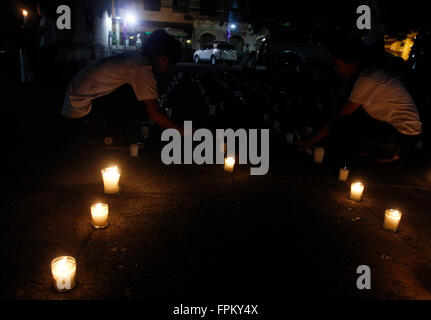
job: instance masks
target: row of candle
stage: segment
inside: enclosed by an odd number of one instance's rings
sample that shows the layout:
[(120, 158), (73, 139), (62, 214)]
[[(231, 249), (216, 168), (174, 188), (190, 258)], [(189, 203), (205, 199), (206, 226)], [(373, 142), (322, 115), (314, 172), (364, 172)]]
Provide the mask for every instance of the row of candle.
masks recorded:
[[(51, 268), (55, 289), (60, 292), (66, 292), (71, 290), (75, 287), (76, 281), (76, 262), (74, 258), (69, 256), (62, 256), (54, 259), (51, 264)], [(119, 184), (120, 174), (117, 167), (111, 167), (101, 170), (104, 184), (104, 192), (108, 194), (115, 194), (119, 192)], [(97, 229), (104, 228), (108, 225), (109, 205), (104, 203), (96, 203), (91, 206), (92, 226)], [(402, 215), (401, 211), (394, 209), (387, 209), (385, 213), (383, 228), (388, 231), (397, 232)], [(365, 186), (360, 182), (355, 182), (351, 184), (350, 193), (350, 199), (356, 201), (361, 201)], [(235, 161), (234, 157), (225, 157), (224, 170), (227, 172), (232, 173), (234, 169)], [(349, 170), (345, 168), (340, 169), (339, 180), (343, 181), (347, 181)]]
[[(54, 259), (51, 263), (51, 269), (55, 290), (59, 292), (66, 292), (72, 290), (76, 284), (76, 260), (70, 256), (62, 256)], [(119, 191), (119, 184), (120, 174), (117, 167), (111, 167), (101, 170), (104, 186), (104, 192), (107, 194), (117, 194)], [(109, 207), (107, 203), (94, 203), (90, 209), (93, 228), (99, 229), (107, 227), (108, 223)], [(234, 168), (235, 160), (233, 157), (226, 157), (224, 168), (227, 172), (232, 173)]]
[[(54, 283), (54, 287), (56, 291), (61, 292), (67, 292), (71, 290), (75, 287), (76, 283), (76, 259), (70, 256), (62, 256), (56, 258), (52, 260), (51, 265), (51, 270)], [(98, 229), (105, 228), (108, 224), (109, 205), (102, 203), (96, 203), (91, 206), (91, 212), (92, 224), (94, 228)]]
[[(55, 290), (59, 292), (67, 292), (73, 289), (76, 284), (76, 259), (70, 256), (61, 256), (52, 260), (51, 265), (51, 269)], [(94, 203), (90, 208), (92, 226), (96, 229), (101, 229), (107, 227), (108, 223), (109, 207), (107, 203)], [(101, 170), (104, 186), (104, 192), (107, 194), (115, 194), (119, 192), (119, 184), (120, 174), (117, 167), (111, 167)]]
[[(385, 211), (383, 227), (386, 230), (396, 232), (398, 229), (402, 214), (399, 210), (393, 209), (389, 209)], [(364, 190), (364, 185), (360, 182), (355, 182), (351, 184), (350, 193), (350, 200), (360, 201)], [(316, 147), (314, 150), (314, 163), (322, 163), (325, 153), (325, 149), (321, 147)], [(339, 180), (344, 182), (348, 180), (349, 173), (349, 169), (345, 167), (339, 169)], [(288, 143), (293, 145), (294, 136), (292, 133), (288, 133), (286, 137)]]

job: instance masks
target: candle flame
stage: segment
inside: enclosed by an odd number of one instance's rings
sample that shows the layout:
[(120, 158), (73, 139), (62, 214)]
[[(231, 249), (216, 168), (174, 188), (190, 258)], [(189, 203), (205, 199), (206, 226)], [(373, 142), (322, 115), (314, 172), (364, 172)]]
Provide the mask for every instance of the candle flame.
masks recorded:
[(27, 10), (22, 10), (22, 13), (25, 18), (26, 16), (27, 18), (28, 14)]
[(387, 215), (388, 215), (394, 218), (398, 218), (397, 219), (401, 218), (402, 214), (399, 210), (395, 209), (389, 209), (386, 211)]
[(121, 176), (120, 175), (120, 174), (118, 170), (118, 167), (116, 166), (112, 167), (109, 167), (102, 170), (102, 174), (113, 175)]
[(233, 157), (229, 157), (225, 159), (225, 163), (229, 165), (234, 165), (235, 163), (235, 159)]

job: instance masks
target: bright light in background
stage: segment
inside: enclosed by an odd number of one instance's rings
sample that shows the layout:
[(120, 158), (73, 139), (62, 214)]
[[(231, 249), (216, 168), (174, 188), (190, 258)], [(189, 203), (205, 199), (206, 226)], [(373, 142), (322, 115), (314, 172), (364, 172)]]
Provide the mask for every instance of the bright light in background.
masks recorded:
[(234, 30), (235, 28), (236, 30), (236, 25), (235, 24), (231, 24), (230, 27), (230, 28)]
[(188, 39), (187, 42), (187, 44), (192, 44), (192, 40)]
[(25, 18), (26, 16), (27, 18), (28, 14), (27, 10), (22, 10), (22, 13)]
[(117, 15), (116, 20), (121, 20), (121, 18), (122, 17), (118, 16)]
[(132, 13), (131, 15), (130, 13), (126, 15), (126, 21), (131, 24), (135, 24), (136, 22), (136, 18)]

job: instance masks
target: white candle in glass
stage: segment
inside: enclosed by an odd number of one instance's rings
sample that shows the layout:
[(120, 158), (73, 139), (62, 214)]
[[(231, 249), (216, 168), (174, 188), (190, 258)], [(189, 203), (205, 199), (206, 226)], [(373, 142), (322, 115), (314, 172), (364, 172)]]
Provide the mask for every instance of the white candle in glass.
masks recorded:
[(130, 156), (134, 157), (138, 157), (139, 151), (139, 145), (137, 144), (131, 144), (130, 147)]
[(389, 209), (385, 211), (385, 214), (383, 226), (384, 229), (389, 231), (396, 232), (398, 229), (402, 214), (403, 213), (398, 210), (394, 209)]
[(349, 174), (349, 168), (348, 170), (345, 166), (344, 168), (340, 168), (339, 173), (339, 180), (342, 181), (347, 181)]
[(317, 163), (322, 163), (323, 161), (324, 156), (325, 152), (325, 149), (321, 147), (318, 147), (314, 149), (314, 162)]
[(22, 10), (23, 17), (24, 21), (24, 25), (25, 24), (27, 23), (28, 15), (28, 14), (27, 10)]
[(226, 159), (225, 157), (224, 170), (227, 172), (232, 173), (234, 171), (235, 159), (232, 157), (227, 157)]
[(108, 220), (109, 208), (108, 204), (102, 203), (96, 203), (91, 206), (92, 225), (97, 229), (101, 228), (105, 228), (108, 224)]
[(66, 292), (71, 290), (75, 287), (76, 283), (76, 262), (74, 258), (69, 256), (62, 256), (54, 259), (51, 263), (51, 270), (54, 282), (54, 287), (56, 291), (62, 292)]
[(356, 182), (351, 184), (350, 199), (357, 201), (359, 201), (361, 200), (364, 189), (364, 185), (360, 182)]
[(104, 192), (108, 194), (115, 194), (119, 192), (119, 184), (120, 174), (117, 167), (109, 167), (111, 168), (102, 169), (102, 173), (104, 185)]

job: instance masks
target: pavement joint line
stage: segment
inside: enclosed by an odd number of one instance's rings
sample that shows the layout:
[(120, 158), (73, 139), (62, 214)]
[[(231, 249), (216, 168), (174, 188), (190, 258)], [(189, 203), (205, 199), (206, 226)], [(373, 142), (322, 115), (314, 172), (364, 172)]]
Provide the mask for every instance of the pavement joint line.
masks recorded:
[(79, 254), (76, 260), (78, 265), (80, 264), (80, 260), (83, 255), (84, 255), (88, 248), (91, 241), (93, 235), (95, 231), (93, 227), (92, 229), (89, 236), (84, 240), (86, 242), (84, 247)]

